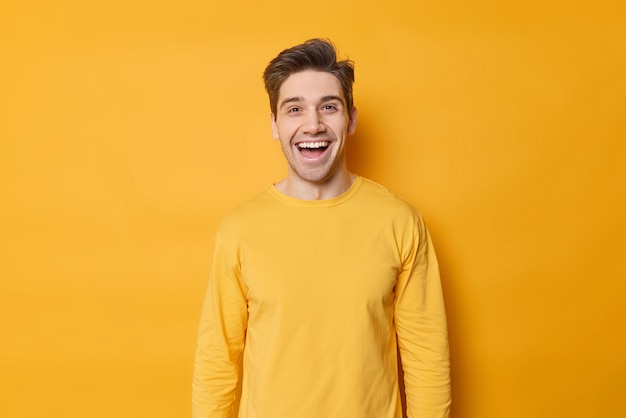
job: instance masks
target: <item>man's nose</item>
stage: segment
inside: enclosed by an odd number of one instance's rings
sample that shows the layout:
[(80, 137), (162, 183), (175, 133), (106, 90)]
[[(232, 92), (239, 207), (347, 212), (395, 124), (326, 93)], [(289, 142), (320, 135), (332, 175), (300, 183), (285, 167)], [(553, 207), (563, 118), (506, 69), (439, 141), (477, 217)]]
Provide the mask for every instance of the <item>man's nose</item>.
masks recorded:
[(318, 112), (316, 111), (312, 111), (307, 114), (304, 126), (304, 132), (306, 133), (315, 134), (320, 132), (324, 132), (326, 128)]

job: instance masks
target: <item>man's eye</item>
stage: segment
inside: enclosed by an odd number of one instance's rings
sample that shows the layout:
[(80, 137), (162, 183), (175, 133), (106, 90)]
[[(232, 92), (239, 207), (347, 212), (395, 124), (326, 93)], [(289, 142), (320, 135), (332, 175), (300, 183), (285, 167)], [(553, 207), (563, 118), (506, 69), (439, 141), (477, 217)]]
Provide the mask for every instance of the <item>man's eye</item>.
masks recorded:
[(290, 108), (288, 109), (288, 113), (297, 113), (301, 110), (299, 108), (293, 107), (295, 108)]
[(337, 106), (332, 104), (327, 104), (323, 106), (323, 109), (326, 110), (337, 110)]

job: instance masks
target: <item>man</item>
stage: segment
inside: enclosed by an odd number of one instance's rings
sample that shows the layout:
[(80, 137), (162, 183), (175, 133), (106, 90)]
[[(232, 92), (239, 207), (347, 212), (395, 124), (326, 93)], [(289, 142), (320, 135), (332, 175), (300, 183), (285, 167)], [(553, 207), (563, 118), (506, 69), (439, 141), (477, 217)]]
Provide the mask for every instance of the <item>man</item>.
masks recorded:
[(399, 347), (405, 382), (408, 418), (440, 418), (449, 416), (450, 390), (446, 320), (436, 257), (423, 219), (410, 205), (381, 186), (348, 171), (344, 153), (347, 137), (354, 132), (358, 115), (351, 95), (354, 72), (351, 61), (337, 61), (333, 45), (324, 40), (314, 39), (284, 51), (271, 61), (263, 74), (270, 101), (273, 137), (279, 140), (288, 164), (287, 177), (226, 216), (217, 232), (213, 264), (200, 325), (193, 386), (193, 418), (232, 418), (238, 375), (238, 358), (243, 353), (243, 378), (239, 418), (402, 418), (398, 376), (397, 351)]

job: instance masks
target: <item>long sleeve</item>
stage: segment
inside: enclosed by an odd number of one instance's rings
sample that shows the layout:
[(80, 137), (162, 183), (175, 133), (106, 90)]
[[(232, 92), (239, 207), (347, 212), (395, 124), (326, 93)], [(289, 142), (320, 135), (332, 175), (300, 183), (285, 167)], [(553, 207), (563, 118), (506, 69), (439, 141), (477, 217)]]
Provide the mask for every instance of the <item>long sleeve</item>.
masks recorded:
[(446, 317), (438, 265), (430, 237), (422, 218), (417, 216), (415, 232), (405, 237), (405, 258), (403, 268), (399, 275), (396, 287), (394, 319), (404, 374), (407, 406), (407, 414), (409, 418), (449, 418), (451, 400), (450, 389), (450, 372)]
[(243, 348), (246, 330), (247, 316), (246, 288), (242, 281), (236, 247), (225, 240), (218, 230), (211, 273), (200, 320), (192, 390), (192, 418), (230, 418), (233, 410), (238, 376), (238, 358)]

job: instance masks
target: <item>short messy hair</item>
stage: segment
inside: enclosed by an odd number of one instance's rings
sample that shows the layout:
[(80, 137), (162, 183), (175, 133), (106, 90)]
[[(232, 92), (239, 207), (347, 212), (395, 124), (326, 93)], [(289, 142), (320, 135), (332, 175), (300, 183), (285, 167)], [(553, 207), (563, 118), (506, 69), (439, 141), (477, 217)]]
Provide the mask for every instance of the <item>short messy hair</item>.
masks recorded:
[(348, 59), (338, 62), (335, 46), (328, 40), (315, 38), (285, 50), (276, 56), (268, 65), (263, 74), (265, 88), (269, 96), (271, 112), (277, 115), (277, 105), (280, 87), (285, 80), (292, 74), (307, 70), (312, 70), (325, 72), (335, 75), (340, 82), (345, 99), (348, 112), (352, 112), (353, 104), (352, 87), (355, 79), (354, 74), (354, 62)]

